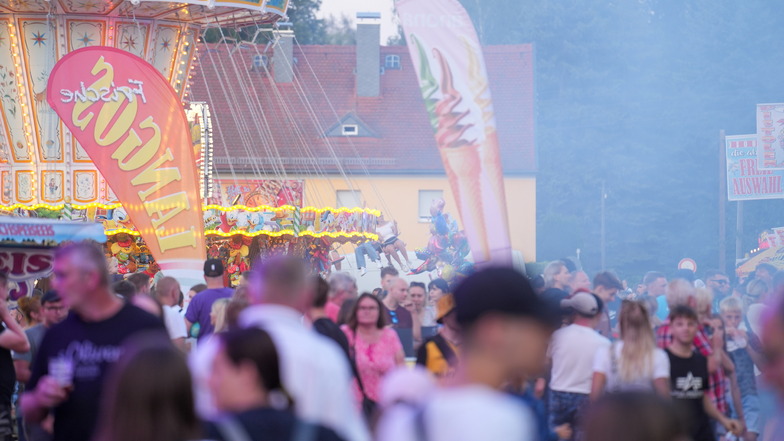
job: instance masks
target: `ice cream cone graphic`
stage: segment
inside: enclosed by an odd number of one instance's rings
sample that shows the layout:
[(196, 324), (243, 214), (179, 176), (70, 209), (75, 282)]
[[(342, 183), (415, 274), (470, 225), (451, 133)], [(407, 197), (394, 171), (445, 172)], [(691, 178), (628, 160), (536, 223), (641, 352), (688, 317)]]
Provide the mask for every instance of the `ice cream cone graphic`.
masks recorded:
[(450, 186), (454, 189), (459, 211), (467, 234), (472, 245), (473, 257), (476, 262), (484, 262), (490, 260), (490, 252), (487, 240), (487, 231), (483, 211), (482, 188), (480, 178), (482, 169), (477, 145), (467, 145), (461, 147), (440, 149), (442, 159), (445, 165)]
[(480, 150), (482, 169), (487, 178), (494, 203), (485, 205), (485, 213), (486, 217), (492, 216), (500, 220), (500, 227), (503, 233), (508, 237), (509, 228), (506, 204), (504, 180), (501, 156), (498, 146), (497, 133), (494, 127), (486, 126), (486, 138)]
[(483, 208), (483, 214), (488, 236), (488, 244), (493, 253), (494, 260), (499, 257), (506, 260), (511, 257), (510, 248), (508, 218), (506, 207), (503, 172), (497, 135), (495, 127), (495, 117), (487, 77), (479, 48), (474, 46), (465, 36), (461, 38), (467, 57), (467, 84), (473, 96), (473, 100), (481, 113), (480, 123), (485, 138), (479, 141), (480, 145), (479, 151), (481, 159), (484, 203)]

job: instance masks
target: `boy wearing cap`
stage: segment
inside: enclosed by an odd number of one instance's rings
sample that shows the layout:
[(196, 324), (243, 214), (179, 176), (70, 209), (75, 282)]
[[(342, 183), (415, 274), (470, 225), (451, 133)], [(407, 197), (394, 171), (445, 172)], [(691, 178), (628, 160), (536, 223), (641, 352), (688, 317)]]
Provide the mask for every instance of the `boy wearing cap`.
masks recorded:
[(378, 441), (391, 441), (426, 439), (430, 441), (518, 440), (536, 439), (536, 425), (531, 410), (519, 400), (499, 390), (510, 379), (518, 375), (535, 375), (541, 371), (549, 336), (557, 320), (530, 286), (525, 276), (510, 268), (489, 268), (468, 277), (455, 291), (455, 323), (460, 326), (462, 338), (460, 363), (449, 387), (440, 389), (417, 399), (392, 396), (382, 396), (382, 402), (390, 403), (378, 426)]
[(460, 333), (454, 312), (454, 297), (448, 293), (437, 302), (436, 321), (442, 326), (436, 335), (425, 340), (418, 350), (416, 363), (424, 367), (440, 379), (448, 378), (454, 375), (458, 365), (460, 342)]
[(556, 331), (553, 335), (548, 352), (552, 365), (551, 371), (549, 408), (552, 428), (568, 424), (574, 428), (581, 409), (588, 399), (591, 390), (593, 371), (593, 362), (596, 352), (601, 348), (610, 346), (610, 341), (598, 333), (595, 329), (602, 317), (603, 303), (599, 297), (589, 292), (578, 292), (560, 302), (562, 307), (573, 314), (573, 323)]
[(214, 333), (214, 328), (211, 322), (210, 314), (213, 303), (217, 300), (231, 297), (233, 293), (233, 289), (224, 287), (224, 267), (222, 261), (215, 259), (209, 259), (205, 261), (204, 270), (204, 277), (207, 287), (207, 289), (200, 292), (193, 297), (189, 305), (185, 315), (185, 320), (186, 328), (191, 336), (193, 331), (191, 329), (194, 324), (199, 324), (197, 339), (201, 340), (206, 336)]

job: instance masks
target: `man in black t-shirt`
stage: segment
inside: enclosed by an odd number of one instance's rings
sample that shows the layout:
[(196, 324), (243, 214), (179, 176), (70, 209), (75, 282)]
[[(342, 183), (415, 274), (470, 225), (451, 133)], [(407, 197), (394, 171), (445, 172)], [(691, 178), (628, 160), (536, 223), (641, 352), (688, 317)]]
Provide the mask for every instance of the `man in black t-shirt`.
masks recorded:
[(11, 441), (13, 432), (13, 423), (11, 415), (11, 406), (12, 396), (16, 379), (11, 351), (20, 352), (27, 352), (30, 348), (28, 340), (22, 328), (11, 315), (7, 305), (9, 295), (7, 273), (0, 272), (0, 319), (4, 325), (0, 333), (0, 441)]
[(707, 359), (694, 349), (693, 342), (698, 330), (698, 319), (696, 313), (690, 308), (686, 306), (677, 306), (670, 312), (670, 326), (673, 336), (672, 344), (666, 349), (670, 362), (671, 396), (690, 416), (692, 439), (696, 441), (716, 441), (712, 428), (710, 418), (714, 418), (729, 431), (736, 435), (741, 435), (743, 431), (742, 425), (739, 421), (730, 419), (719, 412), (706, 392), (709, 385), (709, 376)]
[(325, 306), (328, 299), (329, 285), (321, 276), (316, 276), (311, 279), (312, 287), (315, 293), (311, 307), (308, 313), (308, 318), (312, 321), (313, 329), (318, 333), (334, 341), (341, 349), (345, 354), (348, 361), (352, 363), (349, 351), (349, 344), (346, 336), (337, 324), (327, 317), (325, 310)]
[(121, 345), (129, 336), (144, 330), (155, 331), (166, 337), (166, 330), (161, 320), (119, 299), (109, 288), (109, 276), (103, 252), (92, 243), (83, 242), (68, 245), (58, 250), (55, 257), (53, 285), (65, 304), (71, 308), (71, 313), (64, 321), (52, 327), (45, 335), (33, 364), (31, 377), (20, 403), (26, 421), (41, 422), (52, 408), (54, 414), (54, 440), (90, 441), (96, 424), (105, 375), (121, 354)]

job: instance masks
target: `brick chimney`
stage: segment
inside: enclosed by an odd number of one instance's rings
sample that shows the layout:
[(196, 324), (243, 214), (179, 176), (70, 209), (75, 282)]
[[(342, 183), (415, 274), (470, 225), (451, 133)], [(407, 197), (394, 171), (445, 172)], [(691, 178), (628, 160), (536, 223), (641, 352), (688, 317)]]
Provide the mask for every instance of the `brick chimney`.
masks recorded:
[(277, 33), (279, 38), (274, 47), (273, 60), (273, 70), (274, 78), (276, 83), (292, 83), (294, 75), (293, 69), (294, 65), (293, 52), (293, 48), (294, 32), (289, 25), (288, 30), (282, 27)]
[(356, 58), (356, 84), (357, 96), (362, 97), (377, 97), (380, 93), (380, 22), (381, 14), (377, 12), (358, 12), (357, 17)]

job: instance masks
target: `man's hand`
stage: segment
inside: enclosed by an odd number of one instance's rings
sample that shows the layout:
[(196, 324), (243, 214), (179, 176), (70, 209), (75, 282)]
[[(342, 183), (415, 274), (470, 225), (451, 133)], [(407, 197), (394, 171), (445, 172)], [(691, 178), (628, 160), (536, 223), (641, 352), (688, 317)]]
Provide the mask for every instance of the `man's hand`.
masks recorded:
[(732, 419), (728, 419), (723, 423), (724, 427), (734, 435), (741, 436), (745, 432), (745, 428), (742, 422), (738, 420)]
[(725, 327), (725, 333), (728, 338), (733, 339), (740, 335), (738, 328), (726, 326), (728, 327)]
[(538, 378), (535, 383), (534, 390), (534, 397), (541, 400), (544, 395), (546, 389), (547, 383), (546, 379), (542, 378)]
[(554, 433), (558, 436), (559, 440), (568, 440), (572, 438), (573, 432), (570, 423), (565, 423), (554, 428)]
[(47, 375), (42, 377), (39, 381), (35, 389), (34, 394), (37, 404), (42, 407), (49, 408), (55, 407), (67, 399), (69, 392), (52, 377)]

